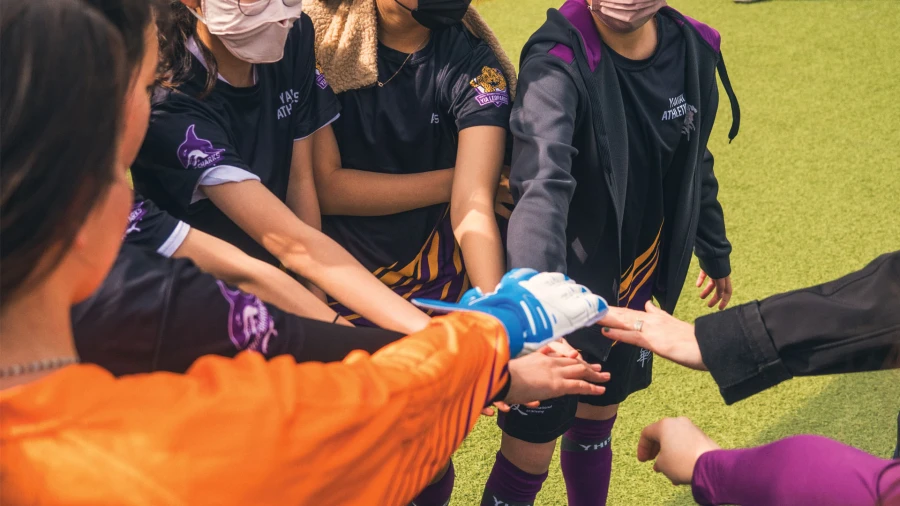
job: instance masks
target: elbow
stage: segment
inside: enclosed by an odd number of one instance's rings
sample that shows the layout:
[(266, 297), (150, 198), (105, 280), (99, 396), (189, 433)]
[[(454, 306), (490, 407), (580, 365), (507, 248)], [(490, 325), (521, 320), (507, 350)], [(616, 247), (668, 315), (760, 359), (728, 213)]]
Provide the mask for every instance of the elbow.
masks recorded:
[(264, 236), (261, 242), (264, 248), (274, 255), (286, 268), (307, 278), (312, 267), (313, 259), (313, 252), (316, 247), (317, 235), (321, 236), (322, 234), (301, 222), (297, 230), (286, 233), (271, 233)]

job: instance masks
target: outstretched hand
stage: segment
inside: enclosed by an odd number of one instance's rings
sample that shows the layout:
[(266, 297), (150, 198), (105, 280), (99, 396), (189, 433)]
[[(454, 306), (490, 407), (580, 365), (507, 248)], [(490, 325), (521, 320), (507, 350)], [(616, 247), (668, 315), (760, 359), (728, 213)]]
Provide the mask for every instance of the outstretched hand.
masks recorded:
[[(571, 346), (566, 340), (561, 338), (557, 341), (552, 342), (537, 351), (537, 353), (541, 353), (551, 357), (560, 357), (576, 359), (587, 365), (583, 360), (580, 352)], [(502, 412), (507, 413), (511, 410), (511, 406), (507, 403), (503, 401), (493, 402), (493, 407)], [(494, 408), (486, 407), (482, 410), (482, 414), (486, 416), (493, 416), (495, 413)], [(540, 406), (540, 401), (533, 401), (521, 405), (531, 408)], [(603, 376), (608, 378), (608, 374)], [(521, 359), (512, 359), (516, 361)]]
[[(686, 367), (697, 370), (706, 370), (692, 324), (680, 321), (648, 301), (645, 306), (646, 312), (614, 307), (609, 308), (609, 313), (597, 323), (603, 326), (602, 332), (607, 338), (645, 348), (658, 355)], [(635, 330), (637, 320), (642, 322), (640, 331)]]
[(609, 373), (601, 372), (600, 364), (587, 364), (576, 351), (563, 341), (558, 341), (543, 347), (536, 352), (510, 361), (508, 366), (511, 379), (510, 389), (504, 401), (507, 407), (512, 404), (528, 404), (534, 401), (550, 399), (564, 395), (599, 395), (605, 393), (605, 387), (594, 384), (608, 381), (610, 377)]
[(700, 298), (705, 300), (715, 289), (715, 294), (708, 302), (707, 307), (712, 308), (718, 304), (719, 310), (725, 309), (730, 302), (733, 290), (730, 275), (720, 279), (714, 279), (708, 276), (702, 269), (695, 284), (699, 289), (708, 278), (707, 285), (703, 287), (700, 294)]
[(697, 461), (701, 455), (709, 451), (721, 449), (718, 445), (697, 427), (687, 417), (678, 418), (666, 418), (644, 428), (638, 444), (637, 457), (640, 462), (644, 462), (655, 459), (654, 471), (662, 473), (675, 485), (691, 484), (694, 470)]

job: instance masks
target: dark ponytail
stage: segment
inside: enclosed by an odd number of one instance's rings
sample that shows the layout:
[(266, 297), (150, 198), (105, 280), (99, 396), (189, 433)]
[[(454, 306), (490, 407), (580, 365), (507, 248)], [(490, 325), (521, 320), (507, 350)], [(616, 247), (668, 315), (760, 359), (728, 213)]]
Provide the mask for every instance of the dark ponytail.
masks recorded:
[(205, 86), (198, 98), (204, 97), (212, 91), (216, 83), (218, 75), (218, 67), (214, 54), (196, 37), (197, 19), (180, 0), (169, 0), (169, 12), (165, 22), (159, 24), (160, 64), (160, 79), (163, 86), (174, 89), (191, 77), (192, 69), (192, 56), (187, 47), (187, 42), (190, 38), (194, 37), (206, 63), (207, 71)]
[(43, 280), (61, 261), (90, 212), (108, 190), (114, 178), (116, 152), (129, 77), (122, 37), (101, 14), (77, 0), (3, 0), (0, 16), (0, 45), (4, 49), (0, 67), (0, 238), (0, 297), (7, 302), (28, 286)]

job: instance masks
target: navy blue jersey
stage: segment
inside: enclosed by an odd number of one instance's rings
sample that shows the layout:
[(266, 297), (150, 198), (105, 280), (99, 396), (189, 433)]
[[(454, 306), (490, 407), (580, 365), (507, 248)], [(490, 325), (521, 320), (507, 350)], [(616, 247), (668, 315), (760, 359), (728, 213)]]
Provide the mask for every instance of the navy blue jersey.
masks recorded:
[(194, 52), (192, 77), (175, 90), (160, 90), (155, 97), (149, 130), (137, 160), (132, 169), (136, 189), (173, 216), (201, 230), (233, 244), (255, 257), (275, 264), (275, 259), (208, 200), (200, 187), (252, 179), (258, 180), (283, 202), (286, 198), (294, 140), (304, 139), (339, 115), (339, 104), (316, 64), (314, 50), (314, 30), (310, 19), (304, 15), (294, 25), (287, 40), (283, 59), (277, 63), (255, 65), (256, 83), (248, 88), (236, 88), (220, 79), (210, 94), (202, 99), (198, 98), (205, 86), (207, 71), (204, 63)]
[[(492, 50), (460, 24), (431, 34), (432, 38), (423, 49), (411, 56), (378, 44), (378, 75), (384, 86), (372, 86), (340, 93), (341, 117), (333, 125), (340, 150), (342, 167), (388, 174), (411, 174), (455, 167), (460, 130), (476, 126), (495, 126), (508, 129), (510, 102), (506, 79)], [(343, 246), (389, 286), (402, 295), (415, 292), (417, 296), (455, 301), (467, 286), (462, 260), (450, 224), (448, 205), (442, 204), (386, 216), (363, 217), (351, 216), (332, 216), (323, 218), (323, 230)]]
[(187, 236), (190, 226), (158, 208), (155, 204), (138, 193), (135, 193), (124, 242), (167, 257), (171, 257), (181, 245)]
[[(685, 42), (680, 29), (672, 18), (656, 14), (658, 42), (654, 53), (647, 59), (638, 61), (626, 59), (604, 44), (604, 48), (615, 63), (625, 113), (628, 147), (628, 187), (622, 229), (622, 278), (619, 289), (619, 305), (641, 310), (650, 298), (658, 270), (661, 243), (664, 239), (665, 205), (674, 205), (681, 176), (680, 170), (687, 152), (689, 136), (694, 132), (693, 118), (696, 108), (685, 100), (685, 75), (686, 71)], [(671, 191), (666, 190), (667, 179), (674, 183)], [(673, 177), (667, 178), (670, 168), (674, 168)]]

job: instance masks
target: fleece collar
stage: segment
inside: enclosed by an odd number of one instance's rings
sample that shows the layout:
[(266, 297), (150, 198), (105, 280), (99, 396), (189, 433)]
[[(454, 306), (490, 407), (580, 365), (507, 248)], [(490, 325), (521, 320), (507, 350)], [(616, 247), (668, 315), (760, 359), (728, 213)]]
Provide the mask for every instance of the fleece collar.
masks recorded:
[[(377, 12), (375, 0), (305, 0), (303, 11), (311, 17), (316, 33), (316, 53), (317, 61), (335, 93), (372, 86), (377, 82)], [(488, 44), (497, 58), (508, 82), (510, 95), (514, 98), (517, 84), (516, 69), (502, 48), (498, 40), (474, 7), (470, 7), (462, 22), (470, 32)]]

